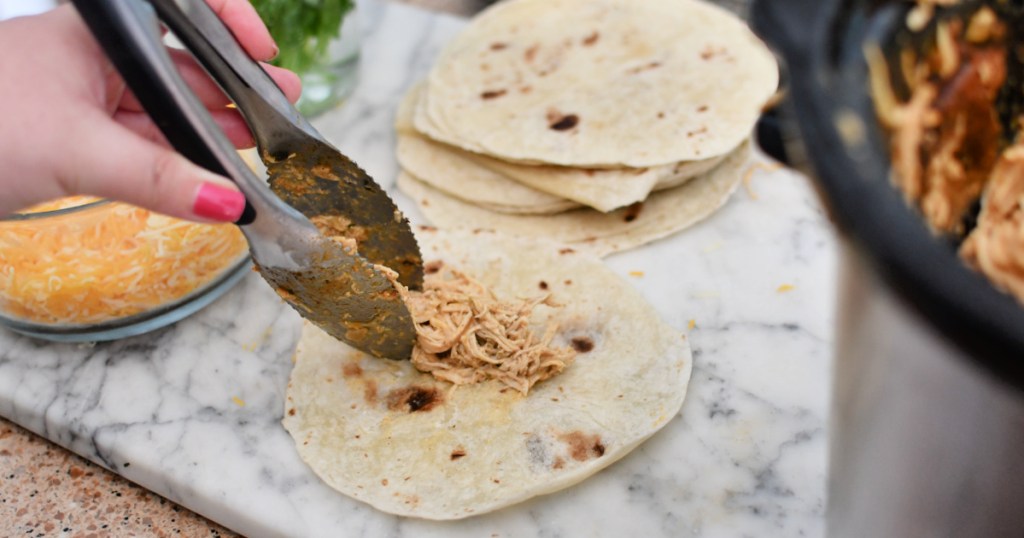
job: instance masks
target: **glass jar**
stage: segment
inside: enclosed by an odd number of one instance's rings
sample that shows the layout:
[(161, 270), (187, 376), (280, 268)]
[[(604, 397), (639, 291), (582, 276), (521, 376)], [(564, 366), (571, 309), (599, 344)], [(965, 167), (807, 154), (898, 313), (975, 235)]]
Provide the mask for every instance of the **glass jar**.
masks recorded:
[(358, 7), (355, 0), (305, 0), (301, 2), (291, 2), (280, 0), (253, 0), (252, 4), (262, 18), (281, 50), (272, 64), (292, 70), (300, 76), (304, 87), (296, 107), (307, 119), (325, 113), (340, 105), (354, 90), (358, 80), (360, 58), (361, 30)]
[(49, 203), (0, 219), (0, 325), (33, 336), (54, 341), (79, 342), (110, 340), (144, 333), (171, 324), (203, 308), (238, 282), (249, 269), (248, 245), (238, 228), (229, 224), (200, 224), (179, 220), (126, 204), (74, 196)]

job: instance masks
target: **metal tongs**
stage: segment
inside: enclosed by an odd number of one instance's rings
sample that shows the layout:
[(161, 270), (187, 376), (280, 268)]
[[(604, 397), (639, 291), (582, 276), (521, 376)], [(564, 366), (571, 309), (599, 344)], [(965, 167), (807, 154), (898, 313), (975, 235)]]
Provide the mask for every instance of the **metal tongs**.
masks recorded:
[[(408, 223), (385, 192), (360, 168), (331, 145), (298, 112), (258, 64), (249, 57), (204, 0), (73, 0), (75, 7), (139, 101), (175, 149), (199, 165), (235, 181), (247, 199), (246, 212), (237, 223), (250, 245), (251, 255), (260, 273), (293, 308), (332, 336), (374, 356), (408, 360), (416, 336), (411, 315), (391, 281), (373, 265), (379, 264), (397, 271), (401, 284), (419, 290), (423, 279), (422, 258)], [(173, 32), (218, 83), (242, 113), (254, 135), (260, 155), (270, 174), (269, 186), (252, 172), (178, 73), (162, 41), (161, 20)], [(358, 253), (324, 235), (320, 230), (357, 240)]]

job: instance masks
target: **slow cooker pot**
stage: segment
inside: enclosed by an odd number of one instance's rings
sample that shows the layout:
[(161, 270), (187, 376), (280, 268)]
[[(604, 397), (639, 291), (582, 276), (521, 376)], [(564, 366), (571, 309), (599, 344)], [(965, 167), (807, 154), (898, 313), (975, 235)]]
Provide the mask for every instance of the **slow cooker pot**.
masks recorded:
[[(874, 113), (864, 45), (889, 43), (906, 28), (906, 16), (913, 2), (874, 0), (756, 0), (751, 8), (751, 24), (781, 58), (786, 89), (779, 113), (780, 129), (789, 163), (811, 175), (842, 238), (831, 420), (827, 526), (830, 537), (935, 536), (1024, 536), (1024, 369), (1024, 307), (964, 265), (951, 242), (933, 234), (891, 183), (888, 145)], [(998, 1), (1002, 13), (1014, 17), (1021, 2)], [(980, 2), (965, 2), (955, 9), (968, 9)]]

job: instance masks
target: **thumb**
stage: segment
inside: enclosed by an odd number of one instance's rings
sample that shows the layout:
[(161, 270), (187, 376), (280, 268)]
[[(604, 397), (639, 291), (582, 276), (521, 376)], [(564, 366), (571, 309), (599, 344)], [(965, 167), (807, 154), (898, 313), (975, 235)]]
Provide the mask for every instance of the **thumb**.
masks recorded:
[(67, 191), (74, 194), (88, 194), (119, 200), (170, 216), (200, 222), (232, 222), (239, 219), (245, 207), (245, 199), (231, 180), (196, 165), (171, 149), (144, 138), (106, 117), (84, 123), (89, 125), (87, 136), (81, 136), (71, 144), (72, 149), (59, 173), (59, 179)]

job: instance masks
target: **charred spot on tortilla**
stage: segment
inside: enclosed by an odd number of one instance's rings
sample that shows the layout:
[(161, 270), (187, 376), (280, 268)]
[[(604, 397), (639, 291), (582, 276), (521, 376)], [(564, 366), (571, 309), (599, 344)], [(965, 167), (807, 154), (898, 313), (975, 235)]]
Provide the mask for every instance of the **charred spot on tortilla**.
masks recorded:
[(647, 64), (633, 68), (628, 71), (631, 74), (637, 74), (653, 69), (657, 68), (661, 66), (661, 62), (656, 61), (652, 61)]
[(569, 115), (560, 116), (553, 118), (549, 115), (549, 126), (552, 130), (561, 131), (567, 131), (572, 129), (577, 126), (580, 120), (576, 114), (567, 114)]
[(644, 206), (644, 202), (636, 202), (628, 207), (625, 211), (623, 216), (623, 220), (628, 223), (636, 220), (640, 215)]
[(424, 266), (424, 273), (430, 275), (438, 272), (444, 267), (444, 262), (440, 260), (437, 260), (426, 263)]
[(589, 46), (593, 45), (598, 41), (600, 36), (599, 32), (595, 31), (588, 35), (582, 41), (583, 46)]
[(343, 367), (342, 372), (345, 377), (358, 377), (363, 373), (361, 368), (358, 363), (354, 362), (347, 362)]
[(594, 349), (595, 345), (592, 339), (588, 337), (582, 336), (584, 337), (573, 337), (571, 340), (571, 345), (577, 352), (582, 353), (586, 353), (591, 351)]
[(429, 411), (443, 403), (443, 394), (435, 388), (429, 387), (424, 387), (414, 386), (405, 387), (391, 390), (386, 397), (388, 409), (395, 411), (402, 410), (406, 410), (411, 413), (421, 411)]
[(524, 53), (524, 58), (528, 63), (534, 60), (539, 49), (539, 45), (533, 45), (527, 49)]
[(585, 461), (592, 458), (597, 458), (603, 456), (605, 452), (605, 447), (602, 443), (600, 435), (587, 435), (579, 431), (574, 431), (567, 434), (560, 435), (558, 439), (568, 446), (570, 456), (577, 461)]
[(571, 248), (565, 247), (567, 248), (562, 248), (559, 250), (559, 254), (565, 255), (566, 254), (570, 254), (575, 252), (575, 250)]
[(539, 289), (544, 290), (550, 289), (549, 288), (549, 284), (545, 281), (541, 280), (538, 285)]
[(377, 403), (378, 397), (378, 390), (377, 383), (372, 380), (367, 380), (366, 384), (364, 385), (363, 398), (367, 404), (373, 405)]
[(498, 90), (488, 90), (481, 93), (481, 98), (485, 100), (495, 99), (504, 95), (507, 93), (507, 89), (500, 89)]
[(466, 452), (463, 447), (460, 446), (451, 451), (450, 458), (453, 462), (466, 456)]
[(291, 416), (295, 416), (296, 412), (296, 411), (294, 408), (290, 408), (288, 411), (288, 415)]
[(505, 43), (501, 42), (495, 42), (490, 45), (490, 50), (495, 51), (499, 51), (504, 49), (508, 47), (509, 46)]

